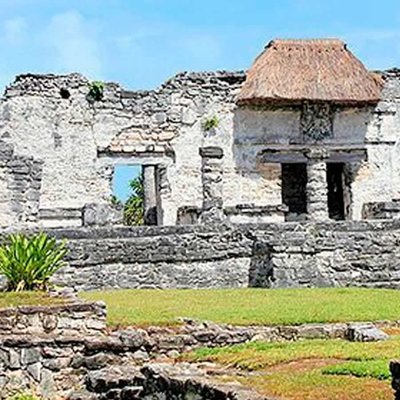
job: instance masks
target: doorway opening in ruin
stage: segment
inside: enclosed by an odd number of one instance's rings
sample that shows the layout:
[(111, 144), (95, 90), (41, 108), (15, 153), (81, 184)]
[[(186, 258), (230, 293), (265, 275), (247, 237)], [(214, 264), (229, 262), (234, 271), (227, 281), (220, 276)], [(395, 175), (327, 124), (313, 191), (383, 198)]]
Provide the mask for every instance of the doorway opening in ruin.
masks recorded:
[(327, 173), (328, 195), (328, 202), (329, 218), (335, 220), (345, 220), (347, 212), (346, 211), (346, 202), (345, 198), (346, 196), (345, 164), (341, 163), (327, 163)]
[(115, 164), (112, 184), (113, 188), (113, 195), (112, 200), (114, 204), (123, 208), (124, 224), (130, 226), (137, 226), (144, 225), (144, 201), (143, 178), (143, 169), (141, 165)]
[(286, 221), (306, 220), (307, 208), (306, 186), (307, 184), (307, 165), (304, 163), (291, 163), (289, 164), (282, 164), (282, 202), (288, 207), (288, 211), (285, 217)]
[(155, 165), (146, 165), (116, 164), (114, 168), (113, 185), (113, 201), (123, 207), (124, 219), (124, 223), (129, 226), (152, 225), (160, 225), (162, 220), (161, 203), (159, 192), (159, 168)]

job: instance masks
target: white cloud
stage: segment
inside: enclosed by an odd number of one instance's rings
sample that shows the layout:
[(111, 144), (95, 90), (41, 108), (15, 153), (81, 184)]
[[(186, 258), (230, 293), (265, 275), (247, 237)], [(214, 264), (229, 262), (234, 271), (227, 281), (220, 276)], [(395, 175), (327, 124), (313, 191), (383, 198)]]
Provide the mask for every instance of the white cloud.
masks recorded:
[(24, 18), (16, 17), (17, 18), (12, 18), (5, 21), (3, 25), (3, 39), (9, 44), (14, 45), (20, 43), (24, 40), (26, 34), (27, 28), (27, 24)]
[(92, 27), (91, 21), (87, 20), (79, 13), (75, 11), (70, 11), (52, 17), (49, 24), (45, 29), (41, 37), (45, 45), (53, 51), (54, 62), (52, 67), (65, 72), (70, 72), (75, 71), (80, 72), (92, 78), (101, 78), (102, 74), (102, 66), (100, 54), (100, 47), (95, 33)]

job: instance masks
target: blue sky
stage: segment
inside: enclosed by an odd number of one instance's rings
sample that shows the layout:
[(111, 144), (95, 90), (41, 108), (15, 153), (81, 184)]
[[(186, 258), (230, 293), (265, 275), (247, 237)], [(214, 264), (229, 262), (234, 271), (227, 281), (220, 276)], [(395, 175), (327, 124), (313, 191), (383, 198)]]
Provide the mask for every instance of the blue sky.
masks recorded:
[(400, 65), (400, 1), (396, 0), (327, 0), (97, 0), (0, 0), (0, 40), (1, 46), (0, 85), (3, 86), (12, 80), (14, 75), (25, 72), (82, 72), (91, 78), (120, 82), (130, 88), (150, 88), (160, 84), (169, 77), (182, 70), (245, 69), (270, 39), (277, 37), (340, 37), (347, 41), (352, 49), (370, 68), (379, 69)]
[(382, 69), (400, 65), (400, 0), (227, 0), (0, 0), (0, 46), (1, 50), (0, 77), (1, 88), (10, 82), (16, 74), (28, 72), (47, 73), (81, 72), (94, 80), (117, 81), (130, 89), (153, 88), (180, 71), (189, 70), (246, 69), (268, 41), (277, 37), (338, 37), (344, 39), (370, 69)]

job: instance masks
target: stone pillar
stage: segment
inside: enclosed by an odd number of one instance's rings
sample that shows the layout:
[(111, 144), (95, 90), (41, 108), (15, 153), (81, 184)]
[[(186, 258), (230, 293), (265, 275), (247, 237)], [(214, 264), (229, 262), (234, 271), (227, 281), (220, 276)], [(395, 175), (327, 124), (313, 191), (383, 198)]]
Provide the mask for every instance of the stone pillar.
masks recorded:
[(306, 188), (307, 202), (307, 209), (308, 219), (315, 221), (329, 220), (328, 199), (327, 172), (326, 159), (328, 155), (325, 150), (316, 149), (312, 149), (305, 154), (308, 159), (307, 170), (307, 184)]
[(144, 225), (157, 225), (157, 199), (156, 176), (156, 167), (153, 165), (144, 165), (143, 168), (144, 209)]
[(223, 173), (222, 163), (223, 155), (223, 150), (218, 147), (202, 147), (200, 150), (200, 154), (202, 158), (202, 168), (203, 202), (201, 218), (201, 223), (211, 224), (220, 222), (224, 220), (223, 203), (223, 196), (222, 192), (223, 180), (222, 181)]

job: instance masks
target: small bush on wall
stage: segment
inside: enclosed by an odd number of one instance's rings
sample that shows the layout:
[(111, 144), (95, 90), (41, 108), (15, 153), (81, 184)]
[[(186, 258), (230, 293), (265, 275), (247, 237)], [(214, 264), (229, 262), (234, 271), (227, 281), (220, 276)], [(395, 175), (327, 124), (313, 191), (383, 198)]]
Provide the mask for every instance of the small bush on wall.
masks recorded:
[(203, 121), (202, 126), (203, 130), (206, 132), (218, 127), (220, 122), (218, 117), (216, 115), (214, 116), (209, 118)]
[(50, 278), (61, 268), (65, 265), (64, 258), (67, 252), (64, 243), (57, 243), (56, 239), (50, 237), (44, 233), (40, 233), (30, 237), (22, 234), (10, 235), (3, 246), (0, 249), (0, 273), (6, 277), (7, 281), (7, 290), (12, 291), (39, 290), (46, 290)]
[(99, 81), (94, 81), (89, 84), (89, 88), (88, 99), (93, 102), (96, 101), (100, 101), (103, 99), (104, 95), (104, 88), (105, 86), (103, 82)]
[(39, 397), (36, 396), (32, 394), (23, 392), (24, 393), (18, 393), (12, 396), (7, 398), (7, 400), (40, 400)]

